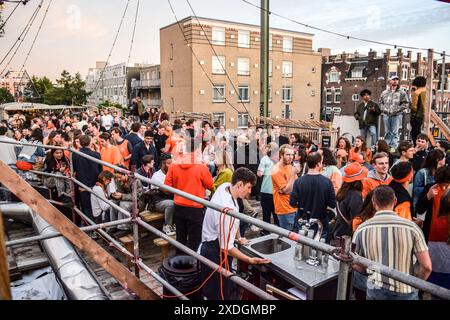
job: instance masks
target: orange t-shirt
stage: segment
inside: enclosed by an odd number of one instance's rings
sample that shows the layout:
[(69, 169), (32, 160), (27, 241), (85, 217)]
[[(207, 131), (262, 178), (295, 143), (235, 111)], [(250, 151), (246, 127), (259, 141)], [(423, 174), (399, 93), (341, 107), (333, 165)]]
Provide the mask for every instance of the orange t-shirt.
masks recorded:
[[(121, 154), (119, 149), (115, 146), (112, 145), (108, 148), (102, 148), (101, 153), (100, 151), (101, 156), (101, 160), (114, 165), (119, 165), (124, 163), (122, 154)], [(113, 169), (106, 166), (103, 166), (103, 170), (106, 170), (114, 173)]]
[[(363, 156), (361, 152), (357, 153), (355, 151), (355, 147), (351, 148), (349, 156), (349, 159), (353, 159), (359, 155)], [(366, 149), (366, 157), (367, 161), (364, 162), (369, 163), (370, 163), (372, 159), (372, 151), (370, 149)], [(362, 158), (361, 160), (363, 160)]]
[(293, 213), (297, 211), (297, 209), (291, 206), (290, 206), (289, 202), (290, 198), (290, 194), (283, 194), (279, 193), (279, 189), (286, 187), (290, 179), (292, 170), (292, 165), (281, 167), (277, 164), (273, 167), (272, 173), (273, 195), (274, 205), (276, 214), (288, 214)]
[[(119, 150), (123, 158), (123, 159), (131, 154), (130, 153), (128, 149), (128, 147), (129, 141), (125, 139), (124, 140), (121, 144), (116, 145)], [(130, 160), (129, 158), (128, 160), (124, 160), (124, 165), (128, 168), (129, 168)]]

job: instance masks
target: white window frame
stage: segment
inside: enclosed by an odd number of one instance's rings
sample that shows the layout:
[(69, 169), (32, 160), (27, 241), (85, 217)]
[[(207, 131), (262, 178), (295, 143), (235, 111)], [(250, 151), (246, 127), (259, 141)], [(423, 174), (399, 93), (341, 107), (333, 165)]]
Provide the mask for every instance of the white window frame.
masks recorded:
[(269, 59), (268, 66), (268, 76), (271, 77), (272, 77), (273, 69), (273, 60), (271, 59)]
[(250, 31), (246, 30), (238, 30), (238, 47), (245, 48), (250, 48)]
[[(237, 74), (240, 75), (249, 76), (250, 74), (250, 58), (240, 57), (237, 62), (237, 70), (238, 68)], [(246, 64), (246, 69), (245, 67)]]
[(218, 45), (225, 46), (226, 42), (226, 38), (225, 29), (224, 27), (212, 27), (212, 39), (211, 43), (214, 45)]
[(213, 122), (218, 121), (220, 126), (225, 126), (226, 124), (226, 119), (225, 112), (214, 112), (212, 115)]
[(283, 38), (283, 52), (293, 52), (293, 37), (289, 37), (285, 36)]
[[(341, 103), (342, 97), (342, 89), (340, 88), (335, 88), (334, 91), (334, 103)], [(337, 97), (339, 97), (339, 102), (337, 98)]]
[(329, 82), (338, 82), (339, 78), (339, 72), (336, 70), (331, 70), (329, 74)]
[[(283, 107), (281, 111), (281, 115), (283, 119), (292, 119), (292, 109), (290, 104), (286, 104), (284, 105), (283, 106)], [(290, 117), (286, 117), (286, 109), (288, 110), (289, 116)]]
[(417, 71), (413, 68), (411, 68), (411, 78), (414, 78), (415, 76), (415, 71)]
[(292, 77), (293, 75), (293, 62), (291, 61), (282, 61), (282, 77)]
[[(238, 88), (238, 101), (241, 102), (249, 102), (250, 100), (250, 89), (248, 85), (239, 85)], [(247, 99), (242, 99), (246, 97), (242, 95), (241, 94), (240, 90), (244, 90), (246, 89), (247, 91)]]
[(393, 77), (394, 76), (398, 76), (397, 73), (397, 71), (390, 71), (389, 74), (389, 78)]
[(359, 101), (359, 94), (352, 94), (352, 101), (357, 102), (355, 101)]
[(361, 69), (362, 70), (357, 69), (359, 70), (352, 70), (351, 75), (352, 78), (362, 78), (363, 74), (363, 70)]
[(282, 102), (292, 102), (292, 99), (293, 91), (291, 86), (283, 86), (282, 89)]
[(249, 118), (249, 114), (247, 113), (238, 113), (238, 128), (247, 128), (248, 126)]
[(402, 68), (402, 80), (407, 80), (408, 78), (408, 67), (407, 65), (403, 65)]
[(225, 74), (225, 69), (226, 61), (225, 56), (217, 56), (213, 55), (212, 58), (212, 74)]
[[(212, 87), (212, 102), (215, 103), (220, 103), (225, 102), (225, 85), (217, 84), (216, 85)], [(216, 96), (216, 92), (218, 92), (218, 97)]]

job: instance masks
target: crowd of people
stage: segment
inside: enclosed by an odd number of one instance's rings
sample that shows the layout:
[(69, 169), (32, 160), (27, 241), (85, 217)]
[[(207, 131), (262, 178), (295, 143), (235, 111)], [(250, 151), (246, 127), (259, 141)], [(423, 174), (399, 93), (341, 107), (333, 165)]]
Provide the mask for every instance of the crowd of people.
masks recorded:
[[(450, 142), (440, 141), (432, 148), (426, 134), (418, 133), (413, 141), (396, 141), (396, 135), (391, 139), (380, 139), (370, 148), (366, 143), (366, 134), (376, 137), (366, 114), (380, 112), (378, 106), (370, 103), (370, 92), (361, 92), (365, 104), (358, 110), (364, 135), (356, 137), (353, 142), (341, 136), (332, 149), (315, 144), (306, 136), (293, 132), (285, 136), (277, 124), (266, 130), (262, 125), (242, 130), (226, 130), (224, 125), (191, 119), (170, 121), (168, 114), (160, 110), (139, 107), (139, 100), (133, 100), (132, 114), (126, 118), (116, 111), (103, 109), (99, 112), (59, 115), (45, 114), (26, 120), (21, 113), (1, 122), (0, 141), (24, 142), (30, 144), (25, 146), (0, 143), (0, 160), (24, 172), (34, 169), (69, 177), (72, 166), (75, 179), (93, 190), (97, 197), (84, 188), (76, 187), (76, 205), (96, 223), (124, 218), (123, 214), (97, 198), (110, 199), (128, 211), (132, 208), (132, 188), (129, 176), (69, 151), (45, 148), (49, 146), (70, 147), (84, 154), (125, 169), (136, 170), (140, 175), (253, 216), (257, 214), (249, 202), (250, 198), (261, 202), (263, 220), (294, 232), (300, 231), (299, 219), (318, 219), (323, 227), (322, 238), (327, 242), (352, 235), (358, 254), (413, 275), (413, 263), (417, 259), (420, 271), (414, 274), (430, 281), (450, 288), (449, 273), (441, 268), (440, 256), (429, 253), (449, 241), (450, 225), (449, 213), (450, 193)], [(236, 219), (226, 221), (225, 239), (216, 244), (223, 226), (216, 210), (205, 210), (203, 205), (137, 180), (138, 211), (148, 210), (164, 213), (163, 231), (168, 235), (175, 235), (179, 242), (212, 258), (224, 250), (232, 256), (250, 263), (266, 263), (270, 261), (248, 257), (238, 250), (232, 250), (234, 240), (244, 244), (248, 226)], [(354, 267), (362, 272), (354, 286), (360, 297), (377, 298), (415, 298), (418, 294), (412, 287), (384, 278), (377, 274), (365, 278), (366, 269)], [(44, 178), (45, 185), (50, 188), (55, 199), (65, 202), (71, 202), (71, 186), (67, 181), (52, 177)], [(120, 236), (132, 231), (124, 224), (107, 230), (113, 235)], [(385, 96), (385, 104), (399, 99)]]

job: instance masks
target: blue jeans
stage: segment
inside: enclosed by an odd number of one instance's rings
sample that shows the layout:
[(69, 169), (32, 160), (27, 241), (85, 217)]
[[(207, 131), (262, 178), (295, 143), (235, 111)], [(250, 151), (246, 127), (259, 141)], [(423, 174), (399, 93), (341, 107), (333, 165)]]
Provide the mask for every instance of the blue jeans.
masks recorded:
[(390, 148), (397, 148), (399, 137), (399, 130), (402, 119), (402, 115), (400, 113), (399, 115), (391, 116), (383, 115), (383, 119), (385, 132), (385, 139)]
[(367, 286), (366, 297), (367, 295), (367, 300), (418, 300), (418, 290), (414, 289), (413, 288), (413, 292), (409, 293), (399, 293), (382, 288), (378, 288), (373, 285), (370, 281), (368, 281)]
[[(377, 132), (376, 127), (375, 125), (371, 125), (363, 128), (360, 128), (360, 135), (364, 138), (366, 142), (368, 147), (374, 146), (377, 140)], [(368, 144), (368, 138), (369, 134), (371, 138), (370, 144)]]
[(295, 219), (296, 214), (294, 211), (293, 213), (285, 214), (278, 214), (278, 218), (280, 227), (286, 229), (293, 232)]

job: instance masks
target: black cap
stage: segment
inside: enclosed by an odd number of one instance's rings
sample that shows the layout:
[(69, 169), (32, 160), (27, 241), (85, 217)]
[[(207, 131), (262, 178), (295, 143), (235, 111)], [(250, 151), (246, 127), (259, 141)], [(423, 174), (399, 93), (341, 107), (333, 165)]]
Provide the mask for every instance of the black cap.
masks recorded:
[(154, 135), (154, 134), (152, 130), (147, 130), (144, 135), (144, 137), (152, 137), (153, 139)]

